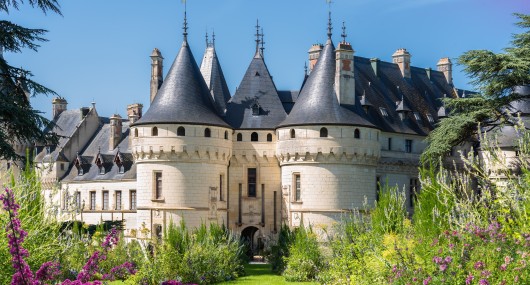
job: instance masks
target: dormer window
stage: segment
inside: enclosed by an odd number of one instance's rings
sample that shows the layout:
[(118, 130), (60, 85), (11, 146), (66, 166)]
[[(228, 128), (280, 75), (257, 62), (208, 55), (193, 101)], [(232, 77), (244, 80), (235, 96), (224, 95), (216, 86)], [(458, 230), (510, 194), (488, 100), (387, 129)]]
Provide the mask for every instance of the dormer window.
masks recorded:
[(118, 172), (119, 174), (123, 174), (124, 172), (124, 165), (122, 164), (123, 165), (118, 165)]
[(257, 102), (257, 100), (251, 107), (252, 111), (252, 115), (255, 116), (259, 116), (260, 114), (260, 106)]
[(80, 155), (78, 154), (74, 163), (74, 164), (78, 171), (78, 176), (82, 176), (84, 173), (83, 165), (82, 160)]
[(82, 176), (84, 173), (83, 169), (80, 165), (78, 168), (78, 176)]
[(431, 114), (427, 114), (427, 118), (430, 123), (434, 123), (434, 119), (432, 115)]
[(97, 157), (95, 162), (98, 167), (99, 171), (100, 176), (105, 174), (105, 169), (101, 155), (98, 153)]
[(422, 120), (421, 115), (417, 112), (413, 112), (414, 116), (416, 120), (416, 121), (421, 122)]
[(118, 172), (119, 174), (123, 174), (125, 171), (124, 159), (123, 154), (119, 151), (118, 151), (114, 158), (114, 162), (118, 168)]
[(379, 108), (382, 115), (382, 116), (387, 117), (388, 117), (388, 113), (386, 109), (386, 108), (381, 107)]

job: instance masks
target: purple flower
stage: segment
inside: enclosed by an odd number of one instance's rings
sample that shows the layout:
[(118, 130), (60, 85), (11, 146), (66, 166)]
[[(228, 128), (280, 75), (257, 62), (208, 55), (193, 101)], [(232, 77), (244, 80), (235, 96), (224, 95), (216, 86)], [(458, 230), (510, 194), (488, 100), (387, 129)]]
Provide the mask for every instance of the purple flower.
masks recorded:
[(437, 265), (438, 264), (442, 263), (443, 259), (440, 257), (436, 256), (434, 257), (433, 258), (433, 263), (434, 261)]
[(474, 268), (477, 270), (482, 269), (484, 267), (484, 263), (481, 261), (479, 261), (474, 264)]
[(465, 281), (465, 283), (466, 285), (470, 285), (474, 278), (474, 276), (470, 273), (467, 277)]
[(38, 271), (37, 269), (36, 275), (36, 279), (41, 282), (44, 283), (45, 281), (49, 281), (55, 279), (60, 273), (59, 267), (60, 267), (59, 263), (57, 262), (49, 262), (51, 261), (43, 263), (39, 269)]
[(445, 264), (441, 264), (439, 267), (440, 271), (444, 272), (447, 268), (447, 265)]
[(490, 284), (486, 279), (482, 279), (479, 281), (479, 285), (489, 285)]
[(423, 280), (423, 285), (428, 285), (429, 283), (432, 279), (433, 278), (429, 276), (428, 278), (427, 276), (427, 278)]
[(445, 262), (448, 264), (452, 262), (452, 257), (448, 256), (445, 258)]

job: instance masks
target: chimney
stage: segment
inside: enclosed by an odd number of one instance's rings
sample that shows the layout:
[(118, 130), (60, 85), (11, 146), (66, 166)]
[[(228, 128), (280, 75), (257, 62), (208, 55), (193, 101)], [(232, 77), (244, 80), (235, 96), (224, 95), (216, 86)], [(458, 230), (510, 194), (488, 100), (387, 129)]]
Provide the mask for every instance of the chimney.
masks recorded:
[(321, 44), (313, 44), (309, 50), (308, 52), (309, 54), (309, 72), (311, 72), (318, 60), (320, 53), (323, 49), (323, 45)]
[(150, 57), (151, 57), (151, 64), (152, 68), (151, 72), (150, 93), (150, 101), (151, 103), (154, 99), (156, 95), (158, 90), (162, 84), (163, 82), (163, 58), (160, 52), (157, 48), (155, 48), (152, 53)]
[(142, 111), (143, 105), (139, 103), (135, 103), (127, 106), (127, 113), (129, 121), (131, 124), (134, 123), (139, 120), (142, 116)]
[(340, 104), (351, 105), (355, 105), (355, 89), (354, 66), (354, 51), (349, 43), (345, 41), (341, 41), (335, 51), (336, 55), (335, 87), (337, 98)]
[(377, 58), (372, 58), (370, 59), (371, 65), (375, 75), (378, 76), (379, 59)]
[(445, 58), (442, 58), (438, 61), (437, 66), (438, 71), (443, 72), (445, 77), (448, 84), (452, 85), (452, 64), (451, 60), (447, 57), (443, 57)]
[(409, 52), (405, 49), (404, 48), (400, 48), (392, 55), (393, 61), (393, 63), (397, 64), (399, 67), (404, 78), (409, 78), (411, 77), (410, 66), (410, 60), (411, 56)]
[(116, 148), (116, 146), (120, 143), (122, 135), (122, 119), (120, 115), (118, 114), (114, 114), (110, 119), (110, 126), (109, 147), (109, 151), (111, 151)]
[(52, 112), (53, 118), (57, 117), (59, 114), (66, 110), (67, 110), (67, 102), (64, 98), (58, 97), (56, 97), (52, 99)]

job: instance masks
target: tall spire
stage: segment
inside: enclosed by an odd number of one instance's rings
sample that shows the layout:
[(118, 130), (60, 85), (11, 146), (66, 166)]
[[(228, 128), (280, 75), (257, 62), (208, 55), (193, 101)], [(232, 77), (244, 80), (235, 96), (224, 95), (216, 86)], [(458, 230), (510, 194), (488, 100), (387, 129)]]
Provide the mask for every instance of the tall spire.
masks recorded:
[(346, 36), (347, 38), (345, 23), (343, 20), (342, 25), (342, 32), (341, 36), (343, 39), (343, 43), (346, 43)]
[(259, 21), (257, 18), (256, 25), (256, 35), (255, 33), (256, 39), (256, 53), (257, 55), (259, 51), (260, 39), (260, 34), (261, 36), (260, 31)]
[(187, 29), (188, 31), (187, 19), (186, 2), (184, 2), (185, 4), (184, 19), (183, 28), (183, 32), (184, 42), (187, 43), (187, 36), (188, 34)]
[(211, 42), (213, 47), (215, 47), (215, 32), (212, 28), (212, 41)]
[(331, 39), (332, 33), (332, 28), (331, 15), (331, 11), (329, 11), (328, 14), (328, 31), (327, 33), (328, 39)]
[(265, 50), (264, 46), (265, 42), (264, 41), (264, 37), (263, 28), (261, 28), (261, 36), (260, 34), (261, 40), (261, 48), (260, 46), (261, 55), (264, 56), (264, 48)]

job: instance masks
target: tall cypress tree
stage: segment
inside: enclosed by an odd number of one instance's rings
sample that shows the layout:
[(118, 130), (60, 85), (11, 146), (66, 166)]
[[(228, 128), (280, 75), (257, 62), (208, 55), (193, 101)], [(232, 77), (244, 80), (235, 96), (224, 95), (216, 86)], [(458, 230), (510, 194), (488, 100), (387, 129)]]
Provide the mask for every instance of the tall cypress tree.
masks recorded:
[(455, 99), (449, 98), (444, 99), (445, 106), (450, 110), (450, 115), (440, 121), (436, 129), (430, 133), (427, 139), (428, 146), (422, 155), (422, 162), (436, 165), (439, 159), (450, 153), (451, 148), (465, 142), (469, 142), (476, 138), (479, 124), (484, 131), (488, 131), (500, 125), (513, 125), (514, 120), (511, 120), (510, 108), (506, 108), (510, 102), (521, 99), (526, 94), (519, 94), (516, 87), (530, 85), (530, 15), (514, 14), (520, 21), (515, 24), (523, 29), (522, 33), (513, 35), (512, 46), (505, 48), (503, 53), (496, 53), (486, 50), (470, 50), (459, 57), (458, 63), (465, 66), (465, 71), (472, 79), (472, 84), (480, 91), (478, 95)]
[[(53, 134), (49, 134), (45, 129), (51, 126), (51, 122), (42, 116), (40, 111), (33, 109), (29, 101), (29, 97), (39, 94), (56, 94), (55, 92), (30, 79), (33, 75), (28, 69), (11, 66), (2, 55), (4, 51), (15, 53), (21, 53), (23, 49), (30, 49), (36, 51), (39, 47), (39, 43), (47, 41), (43, 36), (48, 30), (23, 27), (10, 21), (0, 20), (0, 140), (0, 159), (13, 160), (22, 160), (22, 154), (17, 152), (14, 146), (31, 144), (35, 142), (50, 143), (55, 143), (57, 139)], [(0, 11), (8, 14), (14, 10), (18, 10), (21, 5), (28, 4), (32, 7), (39, 9), (45, 14), (50, 12), (62, 15), (57, 0), (0, 0)]]

